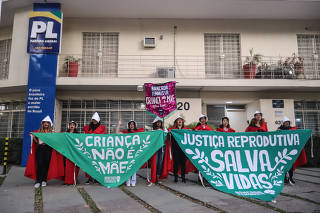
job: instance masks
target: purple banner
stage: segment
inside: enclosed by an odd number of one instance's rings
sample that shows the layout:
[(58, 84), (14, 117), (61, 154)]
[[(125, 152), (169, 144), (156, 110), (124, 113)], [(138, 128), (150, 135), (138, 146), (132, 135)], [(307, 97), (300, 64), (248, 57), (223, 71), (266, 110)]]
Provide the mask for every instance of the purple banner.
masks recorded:
[(176, 82), (175, 81), (171, 81), (163, 84), (157, 84), (147, 83), (143, 86), (145, 86), (145, 94), (146, 110), (160, 117), (161, 118), (163, 118), (169, 114), (176, 109), (176, 105), (175, 86)]

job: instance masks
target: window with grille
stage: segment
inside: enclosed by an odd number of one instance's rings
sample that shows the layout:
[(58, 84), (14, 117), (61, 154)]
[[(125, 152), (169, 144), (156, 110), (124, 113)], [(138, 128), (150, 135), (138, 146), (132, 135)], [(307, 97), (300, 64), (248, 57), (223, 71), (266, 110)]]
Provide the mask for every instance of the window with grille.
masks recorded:
[(11, 46), (11, 39), (7, 39), (9, 40), (0, 40), (0, 80), (8, 79), (9, 69), (10, 54)]
[(12, 102), (8, 103), (0, 103), (0, 138), (8, 137), (11, 138), (23, 138), (24, 127), (25, 111), (25, 103), (23, 102)]
[(206, 76), (210, 78), (239, 78), (240, 76), (241, 61), (240, 46), (240, 34), (218, 34), (206, 33), (204, 36), (205, 58), (205, 64)]
[(320, 101), (295, 101), (294, 104), (295, 111), (296, 127), (300, 129), (312, 129), (312, 134), (320, 135)]
[(111, 100), (70, 100), (66, 101), (63, 101), (62, 118), (61, 127), (61, 131), (66, 131), (68, 122), (73, 120), (78, 123), (78, 130), (83, 133), (83, 127), (91, 122), (91, 119), (94, 112), (98, 112), (101, 119), (101, 123), (106, 126), (107, 133), (115, 133), (115, 132), (119, 119), (122, 118), (122, 124), (120, 130), (127, 129), (127, 123), (131, 120), (135, 120), (138, 128), (142, 127), (146, 129), (151, 129), (154, 116), (146, 112), (143, 107), (143, 101), (129, 101), (119, 100), (115, 101)]
[(298, 50), (298, 55), (304, 58), (304, 72), (305, 78), (310, 79), (320, 79), (320, 68), (319, 70), (320, 64), (320, 57), (319, 59), (320, 51), (320, 34), (310, 35), (302, 34), (298, 35), (297, 34)]
[(117, 77), (118, 69), (118, 46), (119, 40), (118, 42), (119, 33), (110, 33), (88, 32), (84, 32), (83, 35), (82, 60), (82, 67), (81, 74), (84, 76), (98, 75), (112, 77)]

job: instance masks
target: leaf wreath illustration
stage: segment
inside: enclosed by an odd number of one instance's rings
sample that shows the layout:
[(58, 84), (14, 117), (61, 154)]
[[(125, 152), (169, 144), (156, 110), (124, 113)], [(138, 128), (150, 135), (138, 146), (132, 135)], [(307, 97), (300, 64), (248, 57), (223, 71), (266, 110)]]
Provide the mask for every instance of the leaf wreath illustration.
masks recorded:
[(86, 149), (83, 145), (83, 143), (82, 141), (81, 143), (77, 137), (75, 140), (77, 144), (75, 145), (78, 149), (79, 150), (83, 152), (83, 154), (87, 155), (88, 158), (91, 159), (91, 155)]
[(101, 171), (100, 167), (99, 167), (97, 162), (93, 161), (92, 160), (92, 165), (95, 167), (96, 171), (100, 173), (101, 175)]
[(297, 154), (299, 152), (295, 149), (291, 150), (288, 154), (288, 152), (287, 148), (284, 148), (282, 154), (279, 150), (278, 152), (278, 156), (275, 157), (275, 159), (276, 165), (272, 168), (271, 172), (272, 171), (277, 168), (277, 167), (280, 163), (285, 164), (287, 164), (287, 160), (292, 160), (292, 156), (291, 158), (290, 155), (293, 156)]
[(198, 148), (194, 148), (196, 149), (193, 151), (190, 149), (186, 149), (186, 153), (190, 155), (194, 155), (192, 157), (192, 159), (197, 160), (203, 170), (202, 172), (209, 176), (211, 176), (214, 180), (209, 181), (219, 186), (223, 186), (222, 182), (222, 178), (221, 174), (212, 172), (213, 169), (214, 171), (214, 167), (209, 164), (209, 162), (208, 158), (202, 150), (201, 154)]

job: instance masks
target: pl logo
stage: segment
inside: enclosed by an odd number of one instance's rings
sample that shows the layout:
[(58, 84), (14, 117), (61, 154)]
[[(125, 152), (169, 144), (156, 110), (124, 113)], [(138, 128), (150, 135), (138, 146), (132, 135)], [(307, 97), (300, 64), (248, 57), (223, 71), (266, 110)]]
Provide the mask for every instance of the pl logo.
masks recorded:
[(40, 34), (45, 33), (45, 38), (48, 39), (57, 39), (58, 36), (57, 33), (55, 33), (53, 32), (54, 22), (50, 21), (46, 22), (48, 23), (41, 21), (33, 21), (32, 26), (30, 38), (34, 38), (33, 39), (37, 38), (37, 35)]

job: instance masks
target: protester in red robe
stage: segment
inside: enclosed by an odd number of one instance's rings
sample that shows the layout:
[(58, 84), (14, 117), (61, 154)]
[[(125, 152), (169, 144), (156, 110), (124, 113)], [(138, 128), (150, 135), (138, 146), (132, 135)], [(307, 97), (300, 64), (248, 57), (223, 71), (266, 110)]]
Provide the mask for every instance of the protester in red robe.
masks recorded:
[(222, 132), (235, 132), (235, 130), (231, 128), (229, 122), (229, 118), (227, 117), (223, 117), (222, 120), (222, 122), (220, 126), (219, 127), (218, 129), (217, 127), (217, 131)]
[[(36, 182), (34, 186), (35, 188), (39, 188), (40, 186), (44, 187), (47, 185), (47, 181), (53, 179), (63, 180), (64, 174), (64, 167), (63, 156), (61, 155), (49, 146), (35, 136), (31, 135), (32, 137), (32, 143), (30, 152), (24, 176), (34, 179)], [(35, 130), (34, 132), (45, 133), (53, 133), (53, 125), (52, 121), (48, 115), (42, 120), (41, 125), (39, 130)]]
[(202, 114), (199, 117), (199, 121), (197, 125), (192, 129), (195, 130), (202, 130), (213, 131), (213, 130), (207, 123), (207, 116)]
[[(65, 175), (64, 184), (67, 185), (71, 185), (76, 184), (76, 182), (79, 172), (79, 167), (74, 164), (73, 162), (66, 158), (65, 159)], [(71, 121), (68, 125), (68, 127), (67, 132), (72, 133), (78, 133), (77, 127), (77, 123), (75, 121)]]
[[(159, 149), (151, 158), (151, 177), (150, 184), (147, 186), (151, 186), (159, 181), (163, 169), (163, 165), (166, 147), (165, 148), (165, 145)], [(163, 125), (163, 121), (161, 118), (157, 117), (156, 117), (153, 122), (153, 131), (160, 130), (167, 132)]]
[[(181, 178), (183, 183), (187, 182), (186, 181), (185, 177), (186, 171), (186, 164), (187, 158), (185, 154), (180, 147), (178, 143), (172, 135), (170, 134), (171, 135), (170, 138), (172, 148), (173, 164), (174, 182), (178, 182), (178, 170), (180, 167), (181, 171)], [(181, 117), (179, 116), (175, 119), (174, 124), (174, 126), (173, 127), (169, 129), (169, 133), (172, 129), (190, 129), (184, 126), (184, 119)]]
[[(299, 166), (303, 165), (307, 163), (306, 152), (305, 154), (305, 149), (303, 148), (299, 156), (294, 163), (293, 166), (286, 175), (285, 178), (285, 183), (289, 183), (292, 185), (296, 184), (293, 178), (294, 171), (297, 166)], [(289, 118), (285, 117), (284, 118), (282, 124), (278, 129), (279, 130), (296, 130), (296, 127), (291, 127), (291, 122)]]
[[(100, 119), (99, 113), (95, 112), (92, 117), (92, 120), (89, 125), (84, 126), (84, 132), (87, 134), (106, 134), (106, 130), (105, 126), (101, 124)], [(86, 173), (86, 177), (89, 179), (86, 181), (86, 185), (87, 184), (93, 183), (98, 182), (92, 178), (92, 177), (87, 174)]]
[(267, 123), (263, 117), (262, 118), (263, 114), (259, 111), (256, 111), (254, 115), (254, 117), (257, 121), (257, 122), (256, 126), (259, 127), (259, 131), (264, 132), (268, 132)]
[(251, 121), (249, 125), (246, 129), (245, 131), (248, 132), (267, 132), (268, 130), (267, 126), (267, 122), (262, 118), (262, 113), (260, 111), (256, 111), (254, 115), (254, 117)]
[[(143, 132), (145, 131), (144, 128), (140, 128), (138, 129), (135, 121), (134, 120), (130, 120), (127, 125), (128, 127), (128, 129), (123, 130), (121, 133), (125, 134), (130, 133)], [(126, 181), (126, 185), (128, 186), (132, 186), (135, 187), (136, 185), (136, 173), (135, 173)], [(122, 119), (120, 119), (118, 123), (117, 130), (116, 128), (116, 133), (119, 134), (120, 132), (120, 128), (120, 127), (122, 123)]]
[[(172, 127), (168, 129), (169, 133), (167, 136), (165, 144), (165, 153), (163, 165), (163, 168), (161, 176), (158, 178), (163, 179), (168, 178), (169, 172), (174, 172), (174, 166), (173, 148), (173, 143), (174, 138), (170, 132), (173, 129), (178, 129), (177, 124), (178, 120), (182, 120), (183, 125), (181, 129), (187, 129), (191, 130), (189, 128), (184, 126), (184, 119), (180, 116), (179, 116), (175, 119), (174, 123), (173, 127)], [(189, 159), (187, 159), (185, 165), (185, 174), (189, 173), (190, 172), (196, 172), (197, 170), (194, 165), (193, 165)], [(182, 174), (181, 168), (179, 168), (177, 174), (177, 176), (180, 172)], [(176, 145), (180, 146), (177, 144), (176, 144)]]

